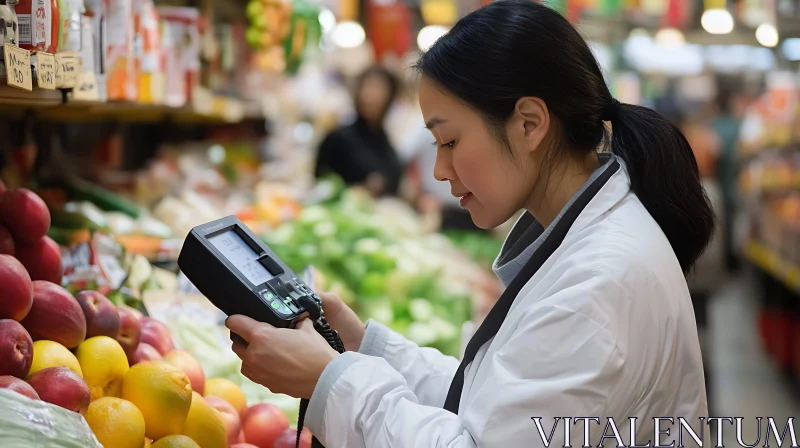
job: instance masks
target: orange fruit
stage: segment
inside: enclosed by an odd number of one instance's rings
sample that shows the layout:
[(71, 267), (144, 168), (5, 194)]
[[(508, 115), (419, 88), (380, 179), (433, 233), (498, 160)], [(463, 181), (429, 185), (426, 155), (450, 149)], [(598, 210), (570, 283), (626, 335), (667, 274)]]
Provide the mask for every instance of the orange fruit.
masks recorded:
[(85, 418), (89, 426), (100, 443), (106, 448), (141, 448), (145, 437), (145, 422), (142, 413), (130, 402), (122, 399), (110, 397), (103, 397), (94, 401), (89, 405)]
[(83, 377), (90, 389), (92, 402), (102, 397), (120, 397), (123, 379), (129, 368), (126, 354), (120, 344), (115, 340), (106, 336), (97, 336), (86, 340), (77, 347), (76, 356), (83, 372)]
[(182, 434), (193, 396), (189, 380), (185, 373), (165, 362), (159, 361), (147, 361), (135, 365), (129, 369), (124, 378), (122, 386), (122, 398), (130, 401), (139, 408), (144, 417), (146, 425), (145, 436), (154, 440), (171, 435)]
[(195, 441), (188, 437), (183, 435), (171, 435), (162, 438), (158, 440), (152, 444), (151, 448), (201, 448)]
[(27, 375), (28, 378), (38, 371), (51, 367), (66, 367), (83, 377), (81, 366), (75, 356), (65, 347), (57, 342), (46, 340), (41, 340), (33, 342), (33, 355), (31, 367)]
[(214, 378), (206, 381), (204, 395), (207, 396), (217, 396), (229, 402), (237, 411), (242, 417), (247, 408), (247, 402), (245, 394), (238, 385), (229, 380), (221, 378)]

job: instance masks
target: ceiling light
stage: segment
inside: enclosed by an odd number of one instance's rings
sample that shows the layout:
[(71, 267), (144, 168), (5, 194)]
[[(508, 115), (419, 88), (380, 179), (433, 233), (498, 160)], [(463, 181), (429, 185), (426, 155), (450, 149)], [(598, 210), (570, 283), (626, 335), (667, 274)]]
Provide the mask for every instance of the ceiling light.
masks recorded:
[(701, 21), (702, 26), (709, 34), (728, 34), (734, 29), (734, 20), (730, 13), (725, 9), (709, 9), (702, 14)]
[(333, 31), (333, 41), (338, 47), (345, 48), (356, 48), (363, 44), (366, 38), (365, 32), (363, 28), (359, 23), (351, 21), (343, 21), (336, 25)]
[(758, 43), (765, 47), (772, 48), (778, 45), (779, 38), (778, 31), (772, 24), (766, 23), (762, 23), (756, 30), (755, 35)]
[(441, 37), (449, 31), (448, 27), (437, 25), (430, 25), (422, 28), (418, 34), (417, 39), (417, 45), (422, 51), (426, 51)]

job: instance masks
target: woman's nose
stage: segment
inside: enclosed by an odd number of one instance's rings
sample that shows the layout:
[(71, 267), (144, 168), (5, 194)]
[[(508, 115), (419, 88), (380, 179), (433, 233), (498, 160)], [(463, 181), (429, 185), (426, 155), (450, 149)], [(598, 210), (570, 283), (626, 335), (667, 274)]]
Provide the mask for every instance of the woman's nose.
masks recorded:
[(439, 181), (450, 181), (455, 180), (456, 176), (453, 167), (449, 149), (438, 149), (433, 172), (434, 178)]

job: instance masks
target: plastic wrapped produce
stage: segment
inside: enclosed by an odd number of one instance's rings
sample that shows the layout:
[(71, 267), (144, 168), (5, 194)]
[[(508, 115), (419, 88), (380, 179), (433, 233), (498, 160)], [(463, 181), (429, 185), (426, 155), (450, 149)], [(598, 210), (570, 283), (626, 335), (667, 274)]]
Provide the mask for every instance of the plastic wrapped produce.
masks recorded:
[(24, 448), (37, 447), (60, 448), (102, 448), (83, 417), (79, 414), (39, 400), (33, 400), (10, 390), (0, 390), (0, 439), (4, 448)]

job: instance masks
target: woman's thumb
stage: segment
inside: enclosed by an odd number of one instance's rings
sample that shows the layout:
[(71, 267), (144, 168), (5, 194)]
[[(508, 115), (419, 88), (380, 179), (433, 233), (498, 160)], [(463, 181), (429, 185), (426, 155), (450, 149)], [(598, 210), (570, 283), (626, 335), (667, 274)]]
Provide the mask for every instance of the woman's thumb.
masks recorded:
[(304, 319), (297, 325), (296, 329), (300, 330), (305, 332), (316, 333), (313, 322), (309, 319)]

